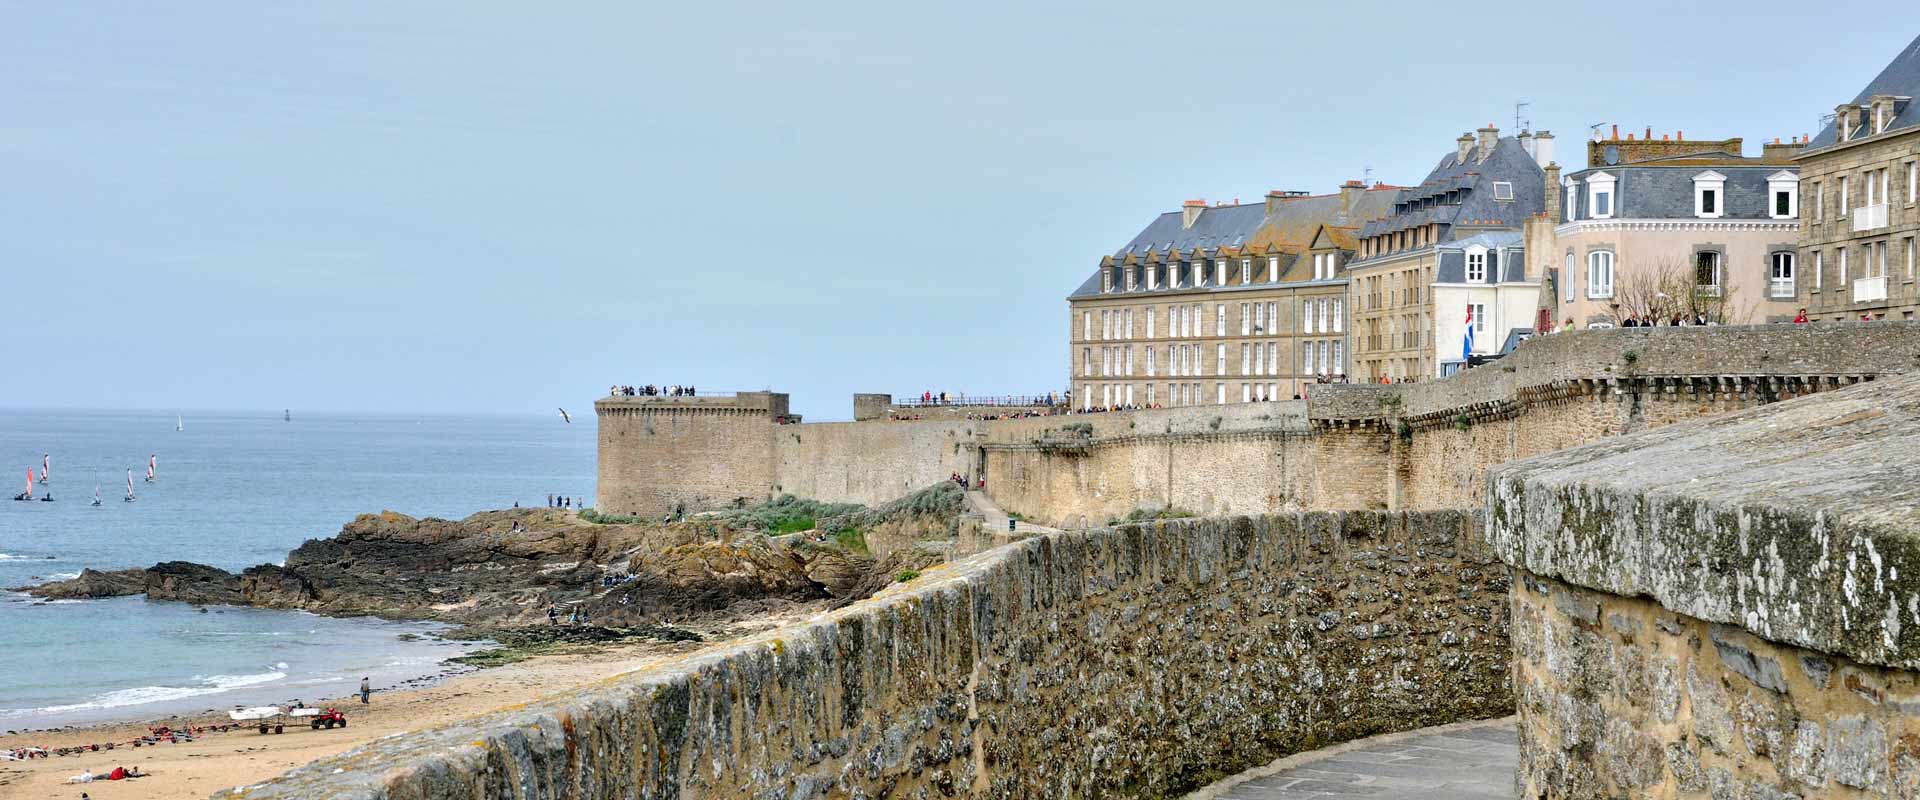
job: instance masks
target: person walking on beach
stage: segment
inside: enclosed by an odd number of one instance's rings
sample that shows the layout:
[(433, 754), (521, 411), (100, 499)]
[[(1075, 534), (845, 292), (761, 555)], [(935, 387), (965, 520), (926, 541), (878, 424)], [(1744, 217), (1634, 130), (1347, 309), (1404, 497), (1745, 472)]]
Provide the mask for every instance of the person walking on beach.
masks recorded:
[(371, 690), (369, 681), (367, 677), (363, 677), (359, 688), (360, 700), (363, 705), (369, 704), (370, 694)]

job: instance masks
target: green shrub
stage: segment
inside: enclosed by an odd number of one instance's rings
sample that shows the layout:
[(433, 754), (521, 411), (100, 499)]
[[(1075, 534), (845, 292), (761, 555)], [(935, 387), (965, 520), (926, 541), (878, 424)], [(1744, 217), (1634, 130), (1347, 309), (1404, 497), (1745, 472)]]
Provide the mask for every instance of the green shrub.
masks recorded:
[(830, 539), (842, 549), (866, 556), (870, 551), (864, 537), (864, 533), (856, 528), (848, 528), (834, 532)]
[(847, 515), (864, 510), (864, 506), (851, 503), (829, 503), (800, 499), (786, 493), (774, 499), (752, 507), (713, 514), (714, 518), (733, 526), (775, 535), (814, 529), (820, 519)]
[(1157, 509), (1137, 508), (1133, 510), (1122, 520), (1115, 520), (1109, 524), (1118, 524), (1122, 522), (1133, 523), (1157, 520), (1178, 519), (1191, 518), (1197, 516), (1193, 512), (1175, 507)]
[(592, 508), (584, 508), (579, 513), (579, 518), (586, 522), (594, 524), (638, 524), (658, 521), (630, 515), (603, 514)]
[(913, 580), (920, 576), (920, 572), (916, 569), (908, 568), (900, 571), (896, 576), (896, 582), (905, 583)]

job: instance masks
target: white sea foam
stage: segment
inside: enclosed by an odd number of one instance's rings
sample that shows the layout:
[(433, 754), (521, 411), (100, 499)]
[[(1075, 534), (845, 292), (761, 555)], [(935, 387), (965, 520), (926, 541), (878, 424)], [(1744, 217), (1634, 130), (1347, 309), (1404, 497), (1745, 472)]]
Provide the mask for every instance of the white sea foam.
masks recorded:
[(232, 689), (269, 683), (287, 677), (285, 672), (274, 671), (247, 675), (217, 675), (194, 678), (203, 685), (190, 687), (146, 686), (117, 690), (97, 695), (82, 703), (52, 706), (30, 709), (0, 709), (0, 720), (29, 716), (48, 715), (107, 709), (169, 701), (221, 693)]
[(5, 553), (0, 553), (0, 561), (29, 561), (52, 560), (48, 557), (44, 556), (33, 556)]

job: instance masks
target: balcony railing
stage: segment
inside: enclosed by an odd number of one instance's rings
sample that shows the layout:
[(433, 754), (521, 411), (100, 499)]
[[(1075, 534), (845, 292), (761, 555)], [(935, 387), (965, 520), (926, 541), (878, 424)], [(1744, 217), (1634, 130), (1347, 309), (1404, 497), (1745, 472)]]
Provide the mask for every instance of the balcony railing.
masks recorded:
[(1791, 278), (1771, 278), (1769, 285), (1769, 297), (1773, 299), (1792, 299), (1796, 293), (1795, 281)]
[(1859, 278), (1853, 281), (1853, 302), (1858, 303), (1862, 302), (1883, 301), (1888, 298), (1887, 280), (1885, 276)]
[(1862, 206), (1856, 209), (1852, 217), (1853, 222), (1852, 227), (1853, 232), (1863, 232), (1887, 227), (1889, 208), (1887, 203)]

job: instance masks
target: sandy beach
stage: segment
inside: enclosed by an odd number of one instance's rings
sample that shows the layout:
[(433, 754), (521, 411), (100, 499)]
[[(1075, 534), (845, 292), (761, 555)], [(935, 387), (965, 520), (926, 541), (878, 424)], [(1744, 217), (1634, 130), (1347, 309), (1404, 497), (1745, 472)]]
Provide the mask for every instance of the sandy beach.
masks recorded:
[[(462, 674), (423, 688), (375, 692), (370, 705), (361, 706), (357, 698), (333, 698), (308, 705), (342, 708), (350, 725), (330, 730), (288, 727), (285, 733), (262, 735), (252, 729), (208, 733), (193, 741), (20, 761), (0, 761), (0, 799), (78, 798), (83, 791), (96, 800), (135, 798), (203, 798), (221, 790), (267, 780), (291, 768), (390, 734), (425, 728), (476, 715), (624, 673), (650, 668), (741, 635), (805, 618), (823, 609), (808, 605), (740, 622), (721, 631), (709, 631), (709, 641), (700, 643), (630, 642), (595, 647), (586, 652), (540, 656), (520, 662)], [(53, 731), (0, 736), (0, 751), (26, 746), (56, 748), (110, 741), (128, 741), (145, 733), (151, 723), (176, 727), (229, 723), (224, 713), (180, 716), (157, 721), (111, 723)], [(116, 766), (138, 767), (152, 777), (74, 785), (65, 782), (85, 769), (102, 776)]]

